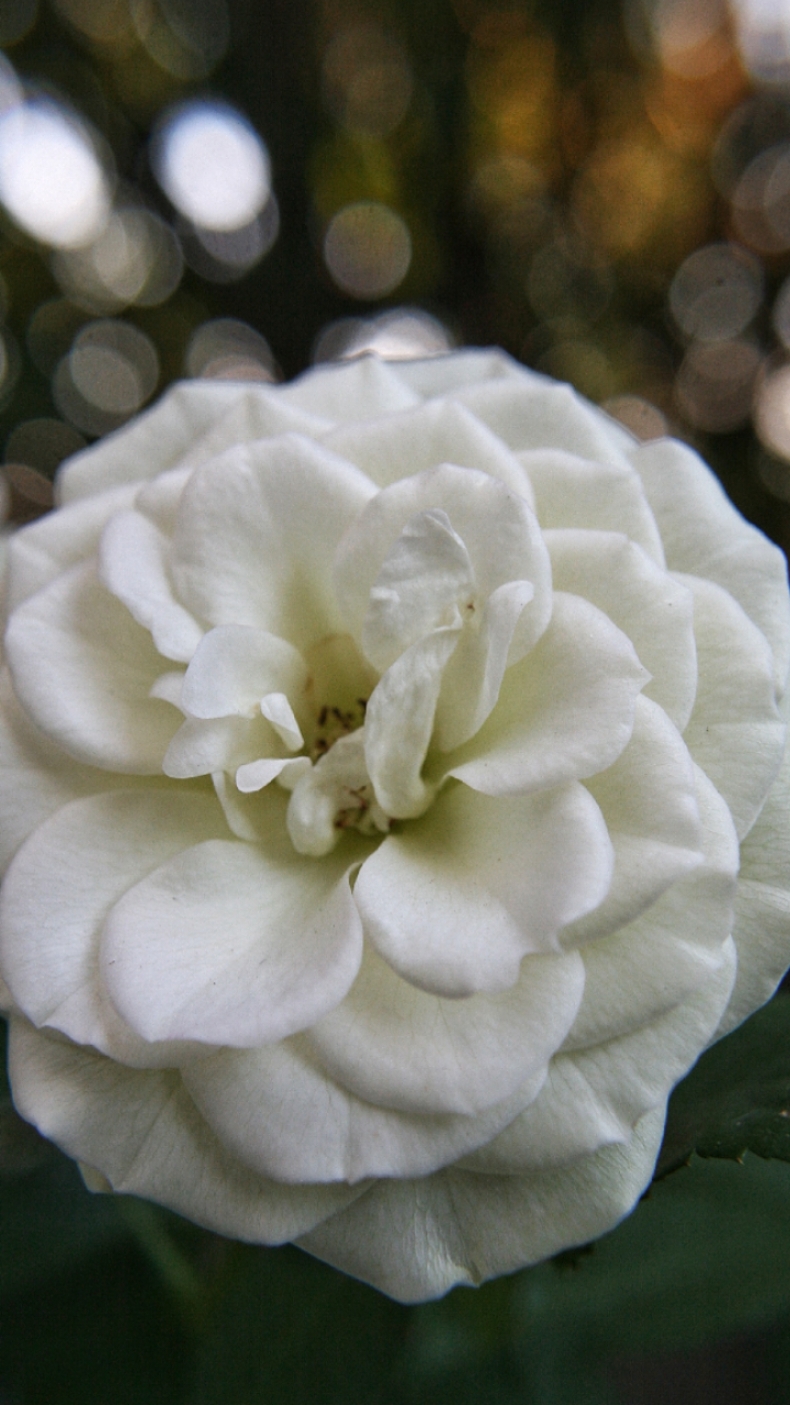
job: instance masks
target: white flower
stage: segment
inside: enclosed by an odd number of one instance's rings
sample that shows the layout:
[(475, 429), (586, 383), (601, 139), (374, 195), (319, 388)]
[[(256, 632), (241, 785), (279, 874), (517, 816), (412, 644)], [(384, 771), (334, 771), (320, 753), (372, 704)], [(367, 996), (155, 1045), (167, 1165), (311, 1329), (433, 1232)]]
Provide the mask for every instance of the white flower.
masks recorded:
[(422, 1299), (535, 1261), (605, 1231), (630, 1209), (651, 1176), (669, 1091), (707, 1044), (767, 998), (790, 959), (788, 768), (780, 771), (786, 729), (777, 706), (790, 659), (790, 608), (781, 554), (739, 517), (693, 451), (668, 439), (642, 446), (595, 408), (497, 353), (466, 352), (392, 367), (371, 358), (310, 373), (288, 387), (197, 382), (176, 387), (147, 415), (70, 462), (60, 477), (61, 508), (12, 539), (0, 758), (4, 883), (0, 916), (0, 957), (11, 1024), (11, 1077), (19, 1110), (82, 1163), (89, 1185), (149, 1196), (223, 1233), (270, 1244), (289, 1240), (400, 1298)]

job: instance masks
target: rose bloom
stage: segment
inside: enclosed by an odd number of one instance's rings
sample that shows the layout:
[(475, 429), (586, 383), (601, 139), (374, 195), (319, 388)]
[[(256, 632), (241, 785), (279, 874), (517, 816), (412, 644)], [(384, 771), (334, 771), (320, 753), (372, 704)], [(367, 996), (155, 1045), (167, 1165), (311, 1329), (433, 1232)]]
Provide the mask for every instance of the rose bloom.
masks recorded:
[(419, 1300), (526, 1265), (606, 1231), (630, 1210), (652, 1175), (670, 1090), (707, 1045), (768, 998), (790, 958), (790, 821), (780, 698), (790, 659), (790, 609), (782, 555), (737, 514), (697, 455), (671, 439), (641, 445), (602, 412), (495, 351), (394, 364), (370, 358), (312, 371), (287, 387), (197, 381), (172, 388), (155, 408), (64, 466), (58, 511), (16, 534), (10, 545), (0, 807), (5, 865), (0, 934), (14, 1097), (21, 1113), (81, 1163), (89, 1187), (144, 1195), (220, 1233), (270, 1245), (288, 1241), (403, 1300)]

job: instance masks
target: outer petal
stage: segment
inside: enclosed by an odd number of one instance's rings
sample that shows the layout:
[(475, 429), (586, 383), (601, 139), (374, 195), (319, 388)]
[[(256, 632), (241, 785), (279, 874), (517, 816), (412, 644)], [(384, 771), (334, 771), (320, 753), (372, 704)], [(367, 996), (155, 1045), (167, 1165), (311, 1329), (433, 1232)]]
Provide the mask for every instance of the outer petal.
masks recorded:
[(443, 355), (398, 362), (393, 367), (400, 379), (418, 395), (427, 399), (436, 396), (451, 396), (482, 382), (508, 380), (512, 381), (545, 380), (524, 367), (505, 352), (497, 348), (472, 348), (466, 347)]
[(597, 773), (613, 763), (625, 747), (632, 732), (635, 700), (648, 678), (629, 641), (598, 609), (578, 597), (556, 592), (551, 624), (533, 651), (506, 672), (496, 708), (482, 728), (467, 745), (454, 754), (447, 774), (488, 795), (507, 795), (547, 788)]
[(60, 501), (66, 503), (88, 497), (118, 484), (141, 483), (188, 461), (191, 466), (207, 460), (225, 448), (243, 441), (288, 432), (319, 432), (327, 426), (285, 404), (281, 392), (258, 385), (207, 380), (186, 381), (174, 386), (153, 406), (124, 427), (68, 460), (57, 477)]
[(665, 564), (661, 536), (638, 474), (623, 459), (606, 457), (599, 462), (581, 458), (554, 447), (520, 453), (519, 460), (529, 474), (535, 497), (537, 514), (543, 529), (580, 529), (624, 533), (662, 568)]
[(175, 853), (226, 831), (222, 812), (213, 795), (187, 790), (118, 791), (75, 801), (63, 807), (33, 833), (16, 856), (4, 880), (0, 902), (0, 956), (3, 970), (12, 988), (16, 1005), (35, 1025), (56, 1029), (76, 1041), (137, 1064), (174, 1062), (178, 1051), (144, 1049), (102, 997), (99, 978), (99, 947), (104, 920), (115, 902), (135, 883)]
[(633, 1207), (651, 1177), (663, 1133), (664, 1111), (661, 1107), (641, 1118), (628, 1145), (609, 1146), (564, 1168), (512, 1177), (489, 1176), (451, 1169), (426, 1179), (380, 1181), (346, 1211), (340, 1212), (298, 1241), (305, 1250), (404, 1302), (417, 1302), (441, 1296), (458, 1283), (479, 1284), (488, 1278), (536, 1263), (570, 1246), (582, 1244), (614, 1227)]
[(652, 1108), (662, 1108), (674, 1084), (688, 1071), (713, 1034), (733, 986), (737, 958), (732, 940), (727, 942), (707, 982), (687, 1000), (635, 1032), (576, 1053), (557, 1056), (550, 1065), (548, 1078), (537, 1099), (488, 1145), (464, 1159), (464, 1165), (472, 1170), (501, 1174), (519, 1174), (526, 1170), (561, 1167), (610, 1143), (628, 1143), (635, 1122)]
[(78, 761), (115, 771), (149, 774), (161, 771), (162, 758), (179, 721), (173, 707), (149, 694), (163, 667), (148, 635), (113, 596), (100, 585), (91, 562), (69, 570), (14, 611), (6, 632), (5, 647), (17, 696), (36, 723)]
[(15, 1017), (11, 1026), (10, 1065), (18, 1111), (73, 1157), (98, 1170), (115, 1191), (143, 1196), (166, 1206), (219, 1233), (256, 1242), (282, 1243), (311, 1228), (331, 1213), (352, 1202), (365, 1186), (284, 1186), (248, 1171), (227, 1151), (201, 1119), (175, 1072), (137, 1071), (32, 1029), (25, 1021)]
[(199, 1109), (229, 1151), (258, 1172), (289, 1183), (344, 1180), (353, 1183), (370, 1176), (426, 1175), (493, 1137), (536, 1095), (545, 1075), (542, 1070), (512, 1098), (476, 1116), (424, 1116), (378, 1107), (355, 1096), (328, 1076), (302, 1039), (297, 1038), (251, 1051), (223, 1051), (194, 1063), (184, 1071), (185, 1081)]
[(361, 959), (361, 924), (349, 890), (348, 869), (356, 856), (347, 845), (340, 857), (327, 856), (319, 865), (294, 853), (284, 832), (284, 798), (263, 791), (257, 803), (269, 809), (270, 842), (263, 848), (236, 841), (208, 841), (184, 852), (132, 888), (115, 906), (107, 919), (102, 949), (102, 972), (109, 994), (125, 1020), (147, 1040), (182, 1039), (240, 1047), (272, 1042), (308, 1026), (340, 1002), (354, 979)]
[(740, 838), (749, 832), (778, 771), (783, 753), (786, 729), (775, 702), (772, 657), (765, 638), (728, 593), (711, 582), (692, 577), (682, 577), (693, 591), (699, 676), (695, 707), (683, 737), (695, 761), (704, 769), (727, 802)]
[(583, 963), (575, 952), (566, 957), (534, 955), (523, 963), (519, 983), (502, 994), (473, 996), (465, 1000), (447, 1000), (422, 992), (401, 979), (373, 951), (366, 951), (360, 973), (345, 1002), (311, 1029), (307, 1037), (331, 1075), (367, 1102), (408, 1112), (474, 1114), (507, 1099), (541, 1071), (572, 1023), (583, 993)]
[(516, 452), (548, 447), (594, 461), (618, 465), (627, 463), (627, 455), (634, 445), (633, 437), (613, 420), (602, 414), (569, 387), (538, 375), (527, 373), (520, 378), (501, 378), (470, 386), (456, 393), (456, 398), (468, 407)]
[(614, 765), (585, 782), (600, 807), (614, 848), (614, 872), (609, 891), (599, 907), (563, 933), (563, 944), (568, 947), (606, 937), (644, 912), (667, 889), (685, 875), (693, 873), (702, 860), (704, 834), (700, 819), (693, 762), (681, 737), (659, 705), (642, 696), (637, 699), (632, 738)]
[(334, 423), (372, 419), (416, 405), (419, 399), (393, 367), (373, 356), (365, 356), (344, 364), (320, 366), (304, 374), (296, 381), (280, 390), (279, 396), (287, 405), (322, 417)]
[(323, 439), (327, 446), (362, 469), (380, 488), (443, 463), (447, 463), (487, 473), (532, 503), (531, 488), (528, 477), (515, 455), (491, 430), (462, 405), (450, 399), (439, 399), (373, 422), (349, 423), (335, 429)]
[(104, 531), (101, 542), (99, 571), (103, 584), (125, 605), (137, 622), (150, 632), (157, 650), (166, 658), (181, 662), (189, 662), (204, 633), (202, 626), (175, 598), (168, 573), (169, 541), (148, 518), (135, 510), (115, 513)]
[(567, 529), (546, 532), (546, 541), (550, 552), (555, 589), (583, 596), (605, 613), (630, 639), (641, 662), (651, 675), (644, 695), (657, 701), (681, 732), (690, 718), (697, 689), (697, 663), (694, 630), (693, 596), (688, 586), (661, 569), (644, 550), (620, 533)]
[(660, 440), (634, 447), (630, 456), (640, 475), (660, 529), (670, 569), (706, 578), (721, 585), (733, 596), (768, 639), (774, 652), (777, 687), (783, 689), (790, 664), (790, 605), (787, 588), (787, 568), (783, 554), (754, 527), (746, 523), (726, 497), (714, 475), (692, 449), (673, 440)]
[(236, 448), (194, 472), (183, 494), (173, 546), (172, 571), (179, 597), (190, 610), (213, 625), (237, 624), (256, 627), (289, 640), (300, 649), (344, 628), (331, 587), (331, 561), (342, 534), (375, 490), (359, 471), (305, 439), (285, 436)]
[(535, 795), (488, 798), (458, 785), (444, 791), (425, 816), (386, 840), (363, 864), (353, 893), (369, 938), (392, 967), (411, 983), (440, 996), (457, 997), (509, 989), (517, 980), (524, 955), (555, 949), (559, 930), (600, 903), (609, 888), (613, 854), (601, 812), (586, 790), (577, 783), (567, 787)]
[(7, 668), (0, 671), (0, 810), (4, 818), (0, 831), (0, 872), (4, 869), (20, 844), (44, 820), (70, 801), (96, 792), (135, 785), (134, 778), (77, 764), (33, 724), (22, 709), (13, 693)]
[(92, 556), (98, 547), (102, 531), (113, 514), (132, 506), (136, 490), (133, 485), (108, 490), (86, 501), (52, 512), (14, 533), (8, 542), (7, 605), (9, 613), (25, 600), (61, 575), (65, 571)]
[(722, 951), (732, 929), (738, 866), (738, 842), (727, 806), (698, 767), (695, 776), (703, 829), (704, 863), (697, 869), (677, 881), (641, 916), (602, 940), (591, 942), (583, 950), (586, 975), (585, 996), (563, 1050), (583, 1049), (632, 1032), (690, 996), (709, 981), (720, 968)]
[[(787, 967), (790, 932), (790, 788), (790, 747), (786, 747), (781, 769), (759, 816), (740, 848), (741, 868), (735, 903), (735, 922), (733, 934), (738, 953), (738, 974), (732, 998), (715, 1037), (721, 1037), (735, 1027), (772, 995)], [(781, 709), (786, 717), (790, 698), (786, 693)]]

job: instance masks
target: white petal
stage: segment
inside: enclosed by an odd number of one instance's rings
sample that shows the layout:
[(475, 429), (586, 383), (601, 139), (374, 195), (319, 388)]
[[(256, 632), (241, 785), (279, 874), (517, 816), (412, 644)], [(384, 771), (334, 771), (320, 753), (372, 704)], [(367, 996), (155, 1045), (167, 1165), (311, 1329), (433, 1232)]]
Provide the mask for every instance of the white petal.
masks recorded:
[(441, 399), (370, 422), (344, 424), (323, 438), (327, 446), (359, 467), (380, 487), (444, 463), (485, 472), (532, 503), (529, 479), (513, 453), (494, 433), (463, 406), (450, 399)]
[(311, 761), (306, 757), (291, 759), (262, 759), (242, 765), (236, 772), (235, 781), (239, 790), (246, 794), (254, 793), (264, 788), (274, 780), (279, 778), (285, 789), (292, 790), (300, 777), (311, 771)]
[(663, 569), (665, 564), (661, 536), (639, 476), (627, 462), (607, 457), (596, 463), (553, 448), (528, 451), (518, 456), (529, 475), (535, 496), (537, 515), (543, 529), (579, 529), (624, 533)]
[(790, 664), (790, 603), (787, 590), (787, 565), (782, 552), (742, 518), (725, 495), (715, 476), (692, 449), (673, 440), (661, 440), (634, 447), (631, 455), (660, 528), (670, 569), (713, 580), (727, 590), (768, 638), (774, 653), (777, 686), (783, 689)]
[(612, 868), (612, 850), (601, 813), (583, 786), (577, 784), (536, 795), (488, 798), (459, 785), (446, 789), (424, 817), (387, 839), (364, 863), (353, 891), (367, 934), (383, 957), (408, 981), (439, 996), (454, 997), (505, 990), (516, 983), (525, 954), (555, 949), (559, 930), (597, 905), (608, 891)]
[(40, 823), (72, 800), (101, 791), (136, 785), (135, 778), (76, 764), (71, 758), (33, 725), (13, 694), (7, 669), (0, 671), (0, 806), (4, 821), (0, 829), (0, 873), (4, 870), (15, 851)]
[(459, 607), (464, 611), (475, 592), (475, 578), (467, 550), (444, 511), (434, 508), (417, 513), (406, 524), (385, 558), (371, 590), (361, 636), (363, 651), (374, 667), (383, 672), (411, 645), (433, 630), (445, 625), (460, 626), (462, 619)]
[(154, 525), (139, 512), (127, 511), (114, 514), (103, 533), (99, 553), (99, 574), (103, 583), (126, 607), (137, 621), (150, 632), (157, 650), (166, 658), (181, 662), (189, 662), (205, 631), (194, 617), (175, 599), (168, 571), (170, 543)]
[(426, 1175), (495, 1135), (539, 1092), (542, 1072), (511, 1099), (476, 1116), (422, 1116), (374, 1106), (333, 1082), (299, 1037), (269, 1047), (246, 1051), (223, 1051), (192, 1064), (184, 1073), (186, 1085), (204, 1117), (230, 1152), (259, 1173), (290, 1183), (338, 1181), (357, 1182), (369, 1176)]
[(423, 813), (433, 792), (421, 779), (421, 771), (433, 729), (435, 711), (444, 668), (459, 640), (459, 630), (440, 629), (411, 645), (385, 673), (369, 698), (365, 716), (365, 754), (368, 773), (373, 784), (377, 800), (387, 815), (397, 818), (409, 818)]
[(400, 978), (374, 951), (367, 949), (358, 978), (344, 1002), (312, 1028), (306, 1036), (333, 1077), (368, 1102), (409, 1112), (476, 1114), (510, 1097), (543, 1068), (571, 1026), (583, 994), (584, 964), (575, 952), (565, 957), (536, 955), (524, 960), (519, 982), (503, 993), (450, 1001), (421, 991)]
[(175, 528), (178, 510), (183, 492), (193, 469), (183, 467), (166, 471), (137, 490), (134, 502), (135, 510), (143, 514), (167, 539), (171, 538)]
[(84, 502), (52, 512), (14, 533), (8, 542), (7, 601), (9, 612), (71, 567), (80, 563), (96, 551), (104, 526), (113, 514), (132, 505), (136, 491), (133, 485), (110, 490)]
[(786, 727), (776, 707), (771, 653), (765, 638), (727, 591), (713, 583), (693, 577), (681, 577), (693, 593), (699, 679), (694, 710), (683, 737), (695, 761), (703, 768), (729, 805), (740, 838), (749, 832), (781, 763)]
[(564, 933), (563, 945), (574, 945), (604, 937), (632, 921), (683, 875), (691, 873), (701, 864), (703, 837), (695, 784), (695, 769), (685, 743), (661, 707), (641, 695), (636, 701), (633, 736), (614, 765), (584, 783), (601, 808), (614, 849), (614, 875), (608, 895), (599, 908)]
[(505, 352), (497, 348), (460, 348), (449, 353), (399, 362), (393, 366), (401, 380), (422, 397), (449, 396), (481, 382), (509, 379), (515, 381), (544, 380), (522, 366)]
[(344, 628), (331, 585), (331, 564), (339, 539), (376, 490), (360, 472), (308, 440), (290, 435), (240, 446), (194, 472), (183, 494), (174, 540), (172, 570), (179, 597), (192, 612), (214, 625), (249, 625), (289, 640), (300, 649)]
[(398, 375), (397, 370), (374, 356), (363, 356), (343, 364), (320, 366), (306, 373), (279, 391), (279, 396), (287, 405), (319, 415), (335, 423), (371, 419), (418, 404), (418, 398)]
[(697, 687), (697, 669), (692, 596), (687, 586), (654, 563), (644, 550), (619, 533), (567, 529), (546, 532), (546, 542), (550, 552), (555, 589), (581, 595), (602, 610), (631, 640), (641, 662), (651, 675), (644, 694), (658, 702), (682, 732), (691, 714)]
[(471, 410), (514, 450), (521, 451), (546, 448), (613, 465), (627, 465), (627, 455), (634, 445), (633, 437), (613, 420), (603, 414), (570, 387), (541, 376), (526, 373), (519, 377), (498, 378), (457, 391), (457, 398)]
[(236, 386), (237, 395), (222, 415), (188, 445), (178, 462), (192, 469), (213, 459), (235, 446), (290, 433), (303, 434), (310, 439), (319, 439), (326, 431), (329, 425), (324, 418), (310, 413), (286, 402), (281, 388), (258, 383), (241, 383)]
[(211, 630), (204, 636), (187, 670), (181, 700), (185, 711), (194, 717), (207, 719), (236, 715), (252, 717), (257, 711), (264, 694), (280, 692), (295, 696), (305, 689), (307, 673), (301, 654), (287, 641), (263, 630), (237, 624), (226, 624)]
[[(141, 483), (188, 461), (193, 465), (210, 458), (226, 447), (250, 439), (287, 432), (318, 432), (325, 426), (284, 403), (281, 393), (258, 385), (199, 379), (176, 384), (153, 406), (124, 427), (71, 458), (60, 470), (57, 483), (61, 503), (88, 497), (116, 484)], [(238, 432), (250, 427), (252, 433)]]
[(468, 1169), (491, 1174), (517, 1174), (525, 1170), (558, 1168), (611, 1142), (628, 1143), (634, 1123), (651, 1108), (662, 1108), (673, 1086), (696, 1060), (716, 1028), (731, 991), (735, 975), (736, 957), (733, 942), (728, 940), (706, 982), (686, 1000), (633, 1033), (573, 1054), (557, 1056), (550, 1066), (547, 1080), (536, 1100), (520, 1114), (496, 1140), (464, 1160)]
[(279, 749), (269, 727), (261, 718), (250, 720), (240, 717), (222, 717), (208, 720), (186, 718), (169, 744), (162, 763), (163, 774), (176, 779), (185, 779), (212, 774), (217, 771), (233, 773), (242, 765)]
[(168, 702), (181, 711), (181, 696), (185, 672), (184, 670), (168, 670), (160, 675), (154, 682), (149, 692), (149, 696)]
[(417, 514), (439, 508), (444, 511), (469, 554), (479, 600), (484, 601), (501, 585), (514, 580), (529, 580), (535, 588), (535, 601), (529, 613), (533, 620), (533, 640), (545, 629), (551, 610), (551, 577), (549, 557), (536, 519), (528, 503), (496, 479), (478, 471), (444, 464), (395, 483), (375, 495), (340, 544), (334, 566), (335, 585), (348, 630), (360, 638), (371, 592), (385, 559), (408, 522)]
[(283, 1186), (251, 1172), (228, 1153), (199, 1115), (175, 1072), (136, 1071), (37, 1031), (18, 1018), (11, 1023), (10, 1062), (16, 1104), (22, 1114), (73, 1157), (102, 1173), (114, 1190), (154, 1200), (221, 1234), (264, 1243), (283, 1243), (352, 1201), (364, 1187), (332, 1186)]
[(364, 787), (370, 788), (364, 753), (364, 733), (359, 729), (349, 735), (340, 737), (314, 767), (300, 765), (295, 784), (290, 784), (295, 772), (285, 778), (287, 788), (293, 791), (288, 807), (286, 823), (289, 835), (296, 851), (300, 854), (318, 858), (330, 853), (340, 840), (343, 828), (348, 827), (339, 822), (343, 812), (350, 809), (354, 815), (361, 815)]
[(555, 592), (551, 623), (531, 654), (506, 671), (496, 708), (478, 733), (455, 754), (447, 774), (486, 794), (515, 794), (549, 787), (592, 775), (614, 763), (632, 735), (635, 700), (648, 678), (626, 636), (601, 612), (580, 597)]
[(99, 582), (91, 562), (69, 570), (22, 605), (12, 614), (4, 643), (15, 688), (21, 702), (36, 723), (78, 761), (112, 770), (147, 774), (160, 772), (163, 754), (179, 722), (171, 706), (149, 695), (161, 668), (161, 661), (146, 631), (134, 621), (125, 608)]
[(272, 807), (271, 829), (279, 828), (279, 849), (253, 846), (237, 841), (215, 841), (198, 845), (165, 864), (120, 899), (107, 920), (102, 949), (102, 973), (111, 998), (126, 1021), (146, 1039), (194, 1039), (206, 1043), (244, 1047), (280, 1039), (313, 1023), (342, 999), (356, 975), (361, 955), (361, 926), (350, 892), (346, 870), (356, 857), (349, 844), (340, 858), (327, 857), (320, 865), (297, 856), (284, 833), (282, 797), (266, 789), (256, 803)]
[[(119, 1017), (102, 1001), (99, 978), (99, 946), (103, 924), (111, 907), (130, 887), (174, 854), (204, 840), (225, 833), (224, 817), (213, 795), (152, 788), (93, 796), (66, 805), (36, 830), (18, 852), (5, 878), (0, 899), (0, 949), (3, 971), (12, 988), (17, 1005), (34, 1024), (58, 1030), (70, 1038), (117, 1056), (119, 1038), (124, 1056), (137, 1041), (118, 1030)], [(131, 1051), (145, 1060), (146, 1051)]]
[(611, 1146), (562, 1168), (519, 1176), (488, 1176), (452, 1169), (418, 1180), (381, 1180), (346, 1211), (342, 1211), (297, 1241), (305, 1250), (404, 1302), (419, 1302), (441, 1296), (458, 1283), (478, 1284), (487, 1279), (538, 1262), (566, 1248), (588, 1242), (608, 1230), (631, 1211), (650, 1180), (663, 1133), (663, 1107), (642, 1118), (627, 1146)]
[[(757, 820), (740, 847), (741, 866), (735, 905), (734, 938), (738, 953), (738, 974), (731, 1001), (717, 1033), (717, 1038), (730, 1031), (771, 996), (786, 970), (790, 937), (790, 785), (790, 747), (786, 747), (781, 769)], [(787, 716), (790, 699), (786, 693), (781, 710)]]
[(690, 997), (720, 969), (722, 951), (732, 930), (739, 857), (737, 839), (728, 808), (703, 772), (695, 767), (695, 779), (703, 836), (704, 862), (665, 891), (652, 906), (633, 921), (601, 941), (592, 941), (582, 949), (586, 972), (585, 995), (573, 1027), (565, 1041), (565, 1050), (585, 1048), (631, 1032)]
[(506, 668), (524, 656), (532, 645), (533, 621), (528, 608), (534, 599), (533, 585), (527, 581), (513, 581), (498, 587), (485, 603), (479, 628), (466, 627), (462, 633), (457, 647), (444, 670), (436, 712), (435, 741), (440, 750), (449, 751), (462, 745), (475, 735), (495, 707)]
[(300, 750), (305, 743), (296, 718), (287, 697), (281, 692), (271, 692), (261, 699), (260, 707), (263, 718), (268, 721), (284, 745), (292, 752)]

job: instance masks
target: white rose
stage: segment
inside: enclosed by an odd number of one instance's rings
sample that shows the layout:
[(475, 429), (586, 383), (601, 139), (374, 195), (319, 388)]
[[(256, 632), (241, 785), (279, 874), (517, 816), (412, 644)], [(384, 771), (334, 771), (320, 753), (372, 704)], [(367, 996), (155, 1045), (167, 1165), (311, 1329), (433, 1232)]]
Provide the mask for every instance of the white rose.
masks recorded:
[(397, 1297), (415, 1301), (531, 1263), (603, 1232), (629, 1211), (652, 1174), (669, 1091), (709, 1042), (769, 997), (790, 957), (788, 770), (780, 771), (786, 728), (776, 705), (789, 669), (790, 610), (782, 555), (738, 515), (692, 450), (669, 440), (643, 445), (574, 394), (495, 353), (466, 353), (390, 366), (373, 359), (313, 371), (288, 387), (196, 382), (176, 387), (150, 412), (65, 466), (58, 511), (16, 535), (11, 544), (0, 806), (6, 870), (0, 915), (0, 954), (11, 1026), (11, 1078), (19, 1111), (82, 1163), (89, 1185), (148, 1196), (221, 1233), (270, 1244), (289, 1240)]

